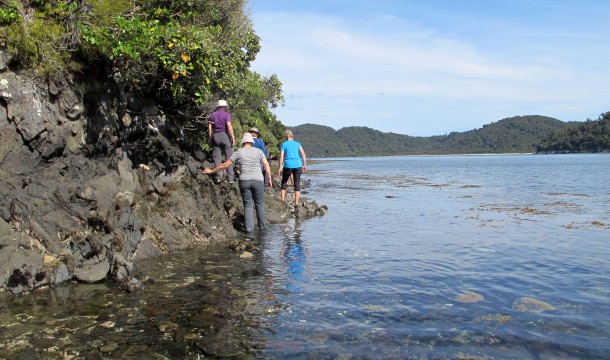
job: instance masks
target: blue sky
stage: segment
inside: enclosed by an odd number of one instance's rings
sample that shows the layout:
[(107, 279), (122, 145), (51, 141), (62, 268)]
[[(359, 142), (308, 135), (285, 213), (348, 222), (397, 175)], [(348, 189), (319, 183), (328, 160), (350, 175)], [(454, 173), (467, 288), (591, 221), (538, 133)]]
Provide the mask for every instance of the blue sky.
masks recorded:
[(343, 0), (249, 0), (247, 6), (255, 30), (261, 38), (262, 49), (252, 66), (253, 70), (263, 75), (277, 74), (283, 84), (286, 105), (274, 111), (280, 121), (289, 126), (311, 123), (329, 126), (336, 129), (348, 126), (365, 126), (382, 131), (417, 136), (443, 135), (455, 131), (467, 131), (504, 118), (521, 115), (544, 115), (567, 121), (593, 119), (610, 110), (610, 0), (432, 0), (428, 1), (400, 0), (353, 1)]

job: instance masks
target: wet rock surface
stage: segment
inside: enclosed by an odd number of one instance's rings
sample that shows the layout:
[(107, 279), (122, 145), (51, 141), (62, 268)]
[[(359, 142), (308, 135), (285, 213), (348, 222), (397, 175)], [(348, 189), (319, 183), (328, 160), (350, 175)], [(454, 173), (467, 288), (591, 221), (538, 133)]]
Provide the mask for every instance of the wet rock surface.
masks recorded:
[[(243, 231), (243, 208), (237, 184), (214, 184), (209, 177), (200, 173), (201, 168), (210, 166), (209, 155), (196, 146), (186, 143), (169, 124), (167, 116), (150, 101), (130, 101), (115, 85), (97, 81), (64, 79), (46, 82), (35, 81), (4, 69), (0, 74), (0, 289), (17, 295), (40, 287), (76, 280), (89, 283), (110, 279), (127, 291), (138, 290), (143, 285), (136, 279), (134, 261), (233, 238)], [(325, 214), (327, 209), (307, 200), (292, 210), (280, 201), (278, 190), (273, 189), (266, 192), (267, 219), (274, 224), (292, 217), (306, 218)]]
[(0, 293), (0, 300), (5, 306), (0, 314), (0, 359), (96, 359), (100, 358), (121, 359), (190, 359), (215, 358), (255, 359), (267, 321), (271, 303), (258, 301), (267, 290), (265, 273), (261, 259), (259, 241), (251, 240), (254, 260), (244, 260), (222, 242), (193, 247), (188, 251), (176, 252), (160, 261), (154, 258), (137, 261), (138, 272), (145, 286), (135, 294), (118, 290), (109, 282), (79, 285), (71, 283), (42, 289), (29, 296), (14, 296)]

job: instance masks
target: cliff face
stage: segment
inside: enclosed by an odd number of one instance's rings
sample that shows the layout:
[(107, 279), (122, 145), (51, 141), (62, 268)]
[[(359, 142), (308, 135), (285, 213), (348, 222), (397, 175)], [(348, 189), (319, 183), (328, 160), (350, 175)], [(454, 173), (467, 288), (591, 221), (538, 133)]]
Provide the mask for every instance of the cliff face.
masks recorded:
[[(243, 208), (237, 186), (224, 183), (216, 185), (198, 170), (210, 166), (207, 153), (182, 142), (181, 135), (152, 101), (127, 98), (110, 78), (49, 81), (38, 81), (9, 71), (4, 53), (0, 51), (0, 289), (16, 294), (42, 286), (58, 284), (75, 279), (86, 282), (94, 282), (109, 278), (129, 291), (141, 286), (135, 276), (134, 261), (215, 241), (237, 237), (243, 226)], [(270, 222), (280, 222), (293, 215), (273, 192), (266, 197), (267, 214)], [(314, 216), (325, 212), (314, 203), (307, 203), (296, 213), (302, 217)]]

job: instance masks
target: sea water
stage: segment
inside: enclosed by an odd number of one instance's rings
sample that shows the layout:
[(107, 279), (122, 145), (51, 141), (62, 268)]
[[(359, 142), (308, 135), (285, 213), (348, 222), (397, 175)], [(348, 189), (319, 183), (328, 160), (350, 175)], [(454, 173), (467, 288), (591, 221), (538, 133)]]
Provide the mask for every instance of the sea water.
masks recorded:
[(357, 359), (598, 359), (610, 358), (610, 154), (567, 155), (417, 156), (327, 159), (312, 161), (304, 178), (312, 183), (303, 195), (330, 208), (326, 216), (274, 225), (251, 241), (253, 260), (244, 260), (225, 246), (162, 257), (137, 264), (146, 289), (135, 293), (124, 293), (104, 284), (59, 287), (4, 301), (0, 313), (0, 359), (17, 355), (50, 358), (162, 358)]
[(324, 218), (281, 226), (265, 242), (266, 267), (273, 278), (273, 287), (280, 310), (272, 319), (265, 352), (271, 358), (422, 358), (511, 358), (515, 359), (566, 358), (610, 358), (610, 154), (592, 155), (526, 155), (395, 157), (333, 159), (316, 164), (307, 178), (312, 179), (311, 197), (330, 208)]

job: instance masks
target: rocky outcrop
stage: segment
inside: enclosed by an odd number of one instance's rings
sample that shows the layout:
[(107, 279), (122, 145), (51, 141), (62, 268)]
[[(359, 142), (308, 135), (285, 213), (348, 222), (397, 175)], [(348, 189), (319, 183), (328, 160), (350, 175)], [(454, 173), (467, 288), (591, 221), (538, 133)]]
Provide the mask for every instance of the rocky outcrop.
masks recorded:
[[(116, 84), (95, 79), (36, 81), (8, 70), (4, 52), (0, 54), (0, 289), (16, 294), (47, 285), (53, 285), (72, 280), (90, 282), (111, 279), (127, 290), (135, 290), (141, 286), (135, 275), (134, 261), (215, 241), (235, 238), (243, 228), (243, 216), (240, 196), (236, 185), (225, 183), (216, 185), (198, 170), (211, 165), (207, 160), (208, 154), (183, 142), (166, 116), (152, 101), (130, 99)], [(268, 196), (266, 200), (269, 221), (278, 223), (290, 216), (308, 217), (323, 214), (326, 209), (311, 202), (291, 211), (275, 196)]]

